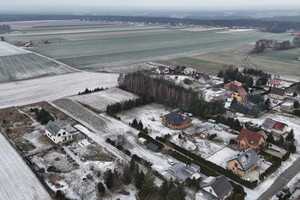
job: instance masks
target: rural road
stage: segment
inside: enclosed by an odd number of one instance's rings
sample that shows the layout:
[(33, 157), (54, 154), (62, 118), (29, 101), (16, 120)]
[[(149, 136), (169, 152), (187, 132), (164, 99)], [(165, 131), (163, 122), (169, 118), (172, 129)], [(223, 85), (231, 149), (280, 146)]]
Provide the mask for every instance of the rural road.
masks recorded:
[(274, 182), (271, 187), (262, 194), (258, 199), (259, 200), (267, 200), (277, 194), (278, 191), (282, 191), (281, 190), (295, 175), (299, 173), (300, 165), (300, 158), (298, 158), (293, 164), (292, 166), (291, 166), (282, 173)]

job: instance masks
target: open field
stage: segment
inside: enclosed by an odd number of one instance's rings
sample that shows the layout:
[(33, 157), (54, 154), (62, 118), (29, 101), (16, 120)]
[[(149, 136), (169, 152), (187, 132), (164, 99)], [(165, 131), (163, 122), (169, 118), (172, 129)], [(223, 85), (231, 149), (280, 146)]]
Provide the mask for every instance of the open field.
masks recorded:
[(214, 75), (218, 73), (220, 69), (224, 68), (227, 65), (223, 64), (214, 62), (203, 60), (198, 59), (191, 57), (184, 57), (180, 58), (177, 58), (169, 60), (159, 61), (158, 62), (166, 65), (173, 66), (182, 66), (191, 67), (197, 69), (198, 72), (207, 74)]
[(101, 91), (87, 94), (74, 96), (70, 97), (70, 99), (78, 101), (95, 109), (102, 112), (105, 112), (107, 106), (115, 103), (137, 98), (138, 96), (135, 95), (129, 92), (122, 90), (118, 88), (111, 88)]
[(77, 94), (80, 92), (85, 90), (85, 88), (93, 89), (99, 87), (109, 87), (115, 87), (117, 83), (118, 74), (105, 73), (79, 72), (78, 73), (74, 73), (40, 78), (16, 82), (10, 83), (6, 83), (0, 84), (0, 108), (12, 106), (16, 106), (29, 104), (41, 101), (49, 101), (53, 100), (67, 96)]
[(199, 55), (193, 58), (219, 63), (223, 63), (229, 65), (233, 65), (243, 67), (249, 67), (244, 60), (247, 56), (247, 62), (251, 65), (257, 68), (273, 74), (297, 80), (299, 80), (300, 72), (299, 68), (300, 64), (300, 61), (297, 60), (300, 55), (300, 49), (296, 49), (280, 51), (276, 51), (265, 53), (260, 54), (250, 55), (250, 53), (254, 46), (254, 44), (245, 44), (240, 46), (229, 49), (217, 51), (205, 54)]
[[(64, 30), (60, 24), (59, 29), (50, 30), (42, 27), (10, 33), (5, 35), (6, 39), (11, 43), (15, 43), (19, 41), (25, 42), (31, 40), (37, 45), (31, 50), (44, 55), (56, 59), (71, 66), (82, 69), (99, 70), (109, 70), (109, 66), (122, 66), (142, 62), (168, 59), (201, 54), (234, 47), (247, 43), (253, 43), (261, 38), (284, 39), (291, 37), (286, 34), (274, 34), (259, 32), (252, 30), (242, 31), (212, 30), (210, 29), (198, 31), (189, 31), (189, 28), (185, 27), (180, 28), (176, 27), (160, 26), (124, 26), (124, 25), (105, 27), (84, 27), (68, 29), (67, 24)], [(41, 40), (49, 40), (50, 44), (44, 44)]]
[(32, 53), (27, 53), (29, 54), (25, 54), (6, 56), (0, 56), (0, 82), (6, 82), (22, 80), (40, 77), (74, 72), (74, 70), (63, 66), (55, 62), (43, 57), (37, 55)]
[(57, 62), (54, 60), (49, 59), (43, 56), (38, 55), (22, 48), (18, 47), (5, 42), (0, 42), (0, 83), (6, 82), (23, 80), (27, 79), (53, 75), (69, 73), (75, 71), (69, 68), (62, 63)]
[(43, 187), (39, 181), (27, 165), (13, 147), (9, 143), (4, 136), (0, 133), (0, 140), (1, 144), (0, 149), (1, 154), (0, 157), (1, 168), (0, 169), (0, 178), (1, 176), (0, 183), (0, 199), (28, 200), (37, 199), (41, 199), (50, 200), (51, 198), (47, 192)]

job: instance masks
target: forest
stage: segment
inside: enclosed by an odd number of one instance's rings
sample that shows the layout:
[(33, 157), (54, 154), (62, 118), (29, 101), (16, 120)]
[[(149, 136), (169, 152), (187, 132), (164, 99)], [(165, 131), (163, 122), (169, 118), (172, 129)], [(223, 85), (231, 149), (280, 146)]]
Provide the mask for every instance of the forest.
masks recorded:
[(294, 41), (285, 40), (287, 41), (278, 42), (277, 40), (270, 40), (262, 39), (256, 42), (254, 47), (251, 53), (254, 54), (266, 52), (277, 50), (285, 50), (295, 48), (299, 48), (300, 46), (300, 37), (296, 37), (292, 40)]
[(136, 72), (124, 75), (120, 75), (119, 80), (119, 86), (120, 88), (141, 96), (149, 96), (153, 97), (155, 102), (168, 106), (173, 107), (179, 107), (182, 109), (195, 114), (195, 115), (200, 116), (205, 118), (213, 115), (220, 114), (225, 112), (224, 103), (221, 101), (206, 102), (198, 98), (198, 93), (190, 89), (187, 89), (172, 82), (164, 79), (151, 77), (141, 72)]

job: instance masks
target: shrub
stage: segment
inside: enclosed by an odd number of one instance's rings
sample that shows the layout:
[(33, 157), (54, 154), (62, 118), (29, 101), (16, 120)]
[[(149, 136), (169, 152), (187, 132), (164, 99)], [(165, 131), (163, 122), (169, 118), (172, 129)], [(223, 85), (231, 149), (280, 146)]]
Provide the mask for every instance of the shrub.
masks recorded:
[(124, 152), (126, 155), (131, 156), (131, 152), (130, 151), (126, 149)]

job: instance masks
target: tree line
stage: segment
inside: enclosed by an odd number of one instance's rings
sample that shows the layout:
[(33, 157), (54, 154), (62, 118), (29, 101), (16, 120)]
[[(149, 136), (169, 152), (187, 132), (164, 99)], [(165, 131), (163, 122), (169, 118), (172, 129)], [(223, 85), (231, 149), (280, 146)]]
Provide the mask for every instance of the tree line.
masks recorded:
[(223, 80), (225, 84), (230, 82), (236, 80), (244, 84), (244, 87), (247, 92), (247, 87), (252, 87), (253, 85), (253, 78), (247, 75), (242, 74), (244, 73), (239, 72), (238, 68), (233, 66), (229, 66), (228, 68), (221, 69), (218, 74), (218, 77), (223, 78)]
[(159, 78), (152, 77), (148, 75), (141, 72), (135, 72), (124, 75), (120, 79), (119, 86), (120, 88), (141, 96), (148, 96), (152, 97), (155, 102), (168, 106), (173, 107), (179, 107), (186, 111), (191, 112), (198, 116), (205, 117), (218, 114), (225, 112), (224, 103), (221, 101), (208, 102), (198, 99), (198, 93), (194, 91), (175, 84), (174, 82)]
[(267, 52), (275, 50), (285, 50), (295, 48), (299, 48), (300, 46), (300, 37), (295, 37), (293, 40), (293, 41), (286, 40), (281, 42), (279, 42), (276, 40), (272, 40), (262, 39), (257, 41), (251, 53), (254, 54), (260, 53)]
[(158, 17), (136, 16), (116, 16), (108, 15), (110, 16), (84, 15), (28, 15), (24, 14), (20, 15), (14, 15), (2, 14), (0, 17), (0, 21), (4, 22), (11, 21), (24, 21), (47, 20), (72, 20), (74, 19), (92, 21), (111, 21), (134, 22), (141, 22), (155, 24), (153, 23), (158, 23), (174, 25), (180, 24), (189, 25), (199, 25), (214, 26), (229, 27), (233, 28), (237, 27), (250, 28), (256, 28), (262, 31), (279, 33), (284, 32), (289, 29), (300, 30), (300, 23), (297, 21), (286, 21), (255, 19), (202, 19), (180, 18)]

